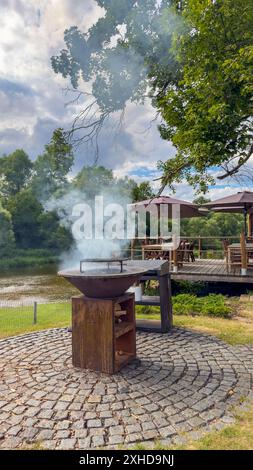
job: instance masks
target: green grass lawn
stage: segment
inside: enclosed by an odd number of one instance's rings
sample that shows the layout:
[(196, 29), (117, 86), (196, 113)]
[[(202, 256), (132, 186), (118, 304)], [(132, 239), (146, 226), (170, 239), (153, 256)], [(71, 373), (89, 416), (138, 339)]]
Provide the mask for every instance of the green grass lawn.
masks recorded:
[(37, 309), (37, 324), (33, 326), (33, 307), (27, 307), (7, 308), (9, 307), (0, 308), (0, 338), (4, 338), (9, 336), (13, 336), (35, 331), (52, 328), (63, 327), (69, 326), (71, 321), (71, 303), (56, 303), (54, 304), (44, 304), (42, 305), (38, 304)]
[(253, 450), (253, 408), (251, 411), (240, 415), (236, 416), (236, 423), (232, 425), (226, 427), (220, 431), (211, 432), (201, 439), (199, 440), (187, 443), (187, 445), (179, 447), (179, 450)]
[[(154, 450), (222, 450), (253, 450), (253, 408), (249, 411), (235, 415), (236, 423), (232, 425), (227, 426), (223, 429), (219, 431), (213, 431), (208, 433), (198, 440), (190, 441), (183, 445), (177, 446), (173, 446), (168, 447), (164, 446), (158, 441), (154, 445)], [(147, 447), (140, 443), (133, 447), (139, 450), (147, 450)]]
[[(29, 332), (52, 328), (69, 326), (71, 322), (71, 307), (70, 303), (56, 303), (54, 304), (38, 304), (37, 319), (37, 324), (33, 326), (33, 307), (0, 308), (0, 338), (22, 334)], [(245, 324), (233, 319), (221, 318), (214, 318), (207, 316), (178, 315), (174, 315), (174, 326), (179, 327), (192, 329), (208, 333), (217, 337), (232, 345), (241, 344), (253, 344), (253, 322)], [(158, 312), (158, 308), (153, 307), (147, 315), (142, 307), (137, 307), (136, 318), (159, 320), (160, 316)]]

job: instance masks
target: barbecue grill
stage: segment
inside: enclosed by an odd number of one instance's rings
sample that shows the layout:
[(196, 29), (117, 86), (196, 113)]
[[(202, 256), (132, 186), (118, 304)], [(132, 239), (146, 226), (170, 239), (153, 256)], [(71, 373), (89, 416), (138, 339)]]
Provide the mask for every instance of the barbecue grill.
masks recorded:
[(58, 274), (67, 280), (85, 295), (72, 298), (72, 361), (74, 366), (85, 369), (90, 369), (111, 374), (116, 373), (125, 365), (132, 361), (136, 356), (135, 313), (135, 303), (134, 294), (125, 292), (133, 283), (141, 279), (148, 269), (125, 265), (128, 258), (111, 258), (80, 260), (80, 269), (61, 271)]
[(80, 261), (80, 269), (60, 271), (58, 274), (66, 279), (86, 296), (92, 298), (112, 298), (117, 297), (125, 293), (126, 290), (142, 277), (147, 270), (143, 268), (134, 267), (130, 267), (124, 264), (129, 258), (92, 258), (90, 259), (84, 259)]

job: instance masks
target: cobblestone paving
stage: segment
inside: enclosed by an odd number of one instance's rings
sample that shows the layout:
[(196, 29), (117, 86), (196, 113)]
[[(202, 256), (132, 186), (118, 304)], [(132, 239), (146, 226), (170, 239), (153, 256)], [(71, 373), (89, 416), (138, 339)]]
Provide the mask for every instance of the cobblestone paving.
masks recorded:
[(54, 449), (87, 449), (101, 446), (115, 447), (122, 445), (129, 447), (139, 441), (148, 444), (157, 439), (166, 445), (180, 443), (183, 436), (198, 437), (201, 430), (219, 429), (223, 426), (233, 422), (232, 407), (247, 397), (252, 399), (253, 348), (245, 346), (232, 347), (211, 336), (174, 328), (173, 333), (166, 335), (154, 333), (137, 333), (138, 359), (113, 377), (88, 371), (74, 369), (71, 363), (71, 334), (65, 329), (54, 329), (0, 341), (0, 449), (18, 448), (40, 442), (43, 448)]

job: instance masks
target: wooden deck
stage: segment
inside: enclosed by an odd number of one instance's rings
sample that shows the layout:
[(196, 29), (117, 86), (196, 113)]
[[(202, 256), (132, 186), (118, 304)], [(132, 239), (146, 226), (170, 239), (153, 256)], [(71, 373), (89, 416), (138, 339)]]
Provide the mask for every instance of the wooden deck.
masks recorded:
[(196, 260), (195, 262), (191, 263), (184, 262), (183, 266), (178, 268), (178, 272), (174, 273), (171, 269), (171, 278), (174, 280), (179, 280), (198, 281), (211, 282), (242, 283), (253, 284), (253, 268), (248, 268), (246, 276), (242, 276), (240, 267), (233, 267), (229, 273), (227, 269), (225, 261), (221, 260), (207, 259), (209, 260)]

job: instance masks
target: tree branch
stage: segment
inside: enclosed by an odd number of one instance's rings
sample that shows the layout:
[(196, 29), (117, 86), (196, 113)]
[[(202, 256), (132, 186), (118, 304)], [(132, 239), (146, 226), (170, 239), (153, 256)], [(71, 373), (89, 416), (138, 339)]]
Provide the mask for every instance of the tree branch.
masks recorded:
[(245, 158), (240, 161), (235, 167), (230, 170), (227, 170), (224, 174), (217, 177), (217, 179), (222, 180), (237, 173), (242, 166), (247, 162), (253, 153), (253, 144), (251, 144), (249, 151)]

